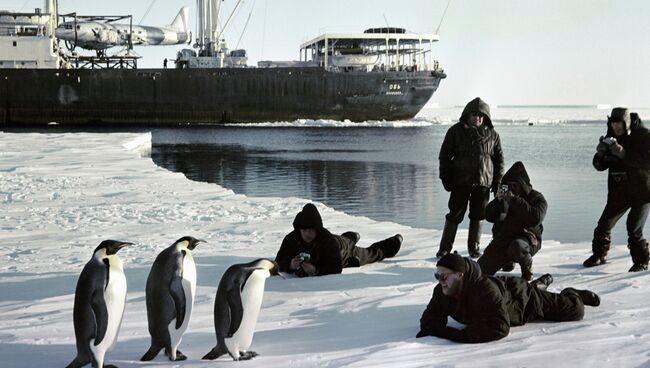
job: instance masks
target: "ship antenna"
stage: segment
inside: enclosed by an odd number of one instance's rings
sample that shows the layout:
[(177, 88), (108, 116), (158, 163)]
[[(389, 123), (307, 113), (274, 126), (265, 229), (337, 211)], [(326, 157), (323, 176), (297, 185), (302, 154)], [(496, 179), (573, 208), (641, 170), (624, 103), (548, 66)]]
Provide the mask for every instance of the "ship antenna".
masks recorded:
[(247, 19), (244, 26), (240, 36), (235, 47), (235, 49), (238, 49), (241, 39), (242, 39), (248, 25), (251, 18), (252, 13), (255, 5), (255, 0), (254, 0), (250, 11)]
[(139, 23), (137, 24), (141, 25), (144, 20), (151, 10), (157, 0), (152, 0), (152, 1), (147, 9), (145, 13), (142, 17)]
[(382, 14), (383, 17), (385, 21), (387, 28), (390, 28), (389, 22), (388, 21), (385, 15), (386, 14)]
[(451, 0), (448, 0), (447, 4), (443, 13), (441, 19), (437, 28), (436, 29), (435, 34), (439, 34), (439, 31), (445, 16), (451, 2)]

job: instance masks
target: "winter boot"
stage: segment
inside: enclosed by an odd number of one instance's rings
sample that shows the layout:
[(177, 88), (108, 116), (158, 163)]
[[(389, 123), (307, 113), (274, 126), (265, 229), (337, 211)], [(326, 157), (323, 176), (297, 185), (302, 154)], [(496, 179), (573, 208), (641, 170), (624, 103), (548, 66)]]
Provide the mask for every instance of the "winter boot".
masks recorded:
[(521, 271), (521, 277), (526, 280), (529, 281), (531, 280), (533, 276), (532, 267), (532, 258), (529, 264), (524, 263), (520, 263)]
[(592, 242), (592, 250), (593, 254), (587, 259), (583, 262), (583, 266), (588, 268), (604, 264), (607, 260), (607, 254), (610, 248), (611, 244), (611, 237), (608, 235), (602, 235), (594, 234), (594, 238)]
[(402, 235), (397, 234), (390, 238), (389, 238), (387, 242), (382, 245), (382, 250), (384, 258), (391, 258), (395, 256), (400, 250), (403, 239)]
[(648, 264), (650, 260), (650, 253), (648, 247), (648, 243), (646, 239), (642, 239), (637, 241), (629, 241), (628, 247), (633, 261), (633, 266), (629, 270), (629, 272), (635, 272), (644, 271), (648, 269)]
[(479, 244), (480, 243), (482, 222), (481, 220), (470, 220), (469, 228), (468, 241), (468, 252), (470, 257), (474, 259), (479, 258), (481, 255)]
[(552, 275), (547, 273), (534, 280), (530, 282), (530, 284), (540, 290), (547, 290), (548, 286), (554, 281)]
[(360, 239), (360, 234), (357, 232), (348, 231), (340, 235), (347, 238), (351, 240), (352, 244), (352, 245), (356, 245)]
[(585, 305), (594, 306), (600, 306), (600, 300), (599, 296), (595, 293), (591, 291), (587, 290), (579, 290), (572, 288), (566, 288), (560, 292), (563, 294), (572, 294), (578, 296), (582, 301)]
[(439, 251), (437, 252), (436, 257), (441, 258), (451, 252), (455, 238), (458, 226), (459, 225), (448, 220), (446, 220), (445, 223), (441, 240), (439, 247)]
[(502, 267), (502, 271), (506, 272), (510, 272), (514, 270), (515, 269), (515, 265), (514, 262), (509, 262)]

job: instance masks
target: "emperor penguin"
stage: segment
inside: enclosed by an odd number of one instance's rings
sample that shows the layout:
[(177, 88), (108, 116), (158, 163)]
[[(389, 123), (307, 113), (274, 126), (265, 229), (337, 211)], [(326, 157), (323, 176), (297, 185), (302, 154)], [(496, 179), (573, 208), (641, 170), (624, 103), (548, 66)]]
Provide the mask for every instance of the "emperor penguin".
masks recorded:
[(276, 262), (266, 259), (259, 259), (249, 263), (233, 265), (226, 270), (219, 283), (214, 306), (214, 321), (217, 341), (217, 345), (207, 354), (202, 358), (213, 360), (226, 353), (230, 355), (233, 360), (249, 360), (259, 354), (247, 350), (251, 344), (258, 316), (260, 311), (266, 279), (270, 276), (279, 274), (279, 268)]
[(179, 239), (159, 254), (153, 264), (146, 283), (146, 301), (148, 324), (148, 329), (151, 336), (151, 345), (148, 351), (142, 356), (141, 361), (151, 361), (164, 347), (166, 356), (173, 361), (185, 360), (186, 356), (177, 349), (184, 333), (188, 326), (194, 305), (197, 276), (195, 263), (192, 256), (192, 252), (199, 243), (205, 241), (186, 236)]
[(95, 249), (92, 257), (82, 270), (76, 288), (73, 312), (73, 319), (77, 351), (77, 356), (66, 368), (82, 367), (90, 363), (94, 367), (115, 367), (112, 365), (104, 365), (105, 353), (114, 347), (121, 324), (126, 301), (127, 284), (122, 263), (116, 254), (119, 250), (133, 243), (111, 240), (104, 240)]

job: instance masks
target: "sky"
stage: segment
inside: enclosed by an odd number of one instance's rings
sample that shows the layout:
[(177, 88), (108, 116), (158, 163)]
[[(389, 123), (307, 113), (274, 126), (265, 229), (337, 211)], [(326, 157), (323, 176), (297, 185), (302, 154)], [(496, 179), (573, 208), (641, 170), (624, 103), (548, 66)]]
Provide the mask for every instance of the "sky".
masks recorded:
[[(443, 106), (462, 105), (478, 95), (492, 105), (529, 104), (606, 104), (639, 107), (650, 107), (650, 71), (646, 70), (650, 62), (650, 2), (646, 0), (502, 0), (496, 1), (474, 0), (452, 0), (439, 30), (440, 42), (435, 45), (434, 52), (448, 76), (431, 100)], [(237, 46), (248, 49), (249, 65), (255, 65), (260, 60), (298, 60), (300, 43), (326, 32), (360, 32), (367, 28), (389, 25), (402, 27), (417, 33), (434, 33), (440, 22), (448, 0), (372, 0), (245, 0), (232, 26), (225, 34), (231, 48)], [(60, 0), (60, 13), (76, 11), (80, 14), (132, 14), (135, 24), (140, 22), (151, 2), (118, 0), (110, 1)], [(187, 0), (157, 0), (142, 25), (162, 25), (170, 23), (182, 5), (190, 5), (190, 22), (195, 27), (195, 2)], [(145, 58), (139, 62), (139, 67), (160, 67), (164, 58), (174, 59), (179, 46), (140, 47), (135, 50)], [(42, 5), (43, 1), (25, 0), (0, 0), (0, 9), (26, 11)], [(230, 10), (236, 2), (228, 0), (223, 5)], [(250, 13), (250, 20), (243, 35), (242, 31)]]

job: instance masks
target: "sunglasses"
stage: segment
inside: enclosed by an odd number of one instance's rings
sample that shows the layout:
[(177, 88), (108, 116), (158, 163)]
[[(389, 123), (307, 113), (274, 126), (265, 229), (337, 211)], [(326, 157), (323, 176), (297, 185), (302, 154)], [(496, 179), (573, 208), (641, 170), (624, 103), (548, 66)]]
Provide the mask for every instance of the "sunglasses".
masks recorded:
[(443, 273), (435, 272), (434, 275), (435, 279), (439, 281), (446, 281), (446, 280), (449, 276), (453, 274), (453, 272), (447, 273)]

